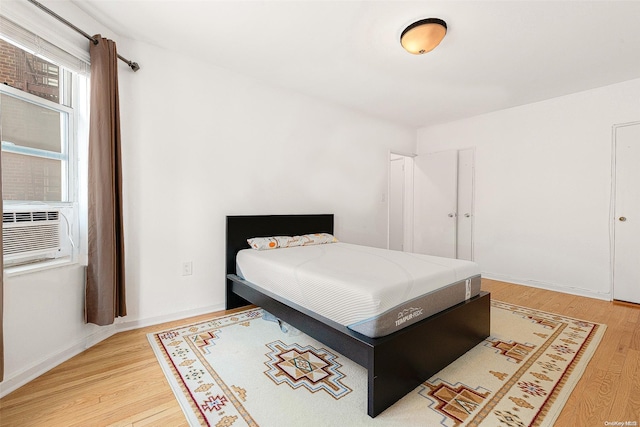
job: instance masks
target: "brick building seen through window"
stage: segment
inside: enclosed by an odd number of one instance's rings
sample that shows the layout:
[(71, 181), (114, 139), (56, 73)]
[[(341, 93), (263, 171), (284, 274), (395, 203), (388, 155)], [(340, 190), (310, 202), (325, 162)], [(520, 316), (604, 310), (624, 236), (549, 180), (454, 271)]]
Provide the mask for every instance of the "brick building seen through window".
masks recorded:
[[(6, 93), (0, 93), (0, 111), (2, 148), (3, 200), (41, 201), (61, 201), (65, 199), (63, 186), (64, 162), (64, 141), (62, 130), (67, 115), (60, 111), (47, 107), (48, 103), (37, 104), (26, 97), (22, 99)], [(6, 85), (56, 104), (61, 104), (61, 69), (56, 65), (0, 39), (0, 82)]]

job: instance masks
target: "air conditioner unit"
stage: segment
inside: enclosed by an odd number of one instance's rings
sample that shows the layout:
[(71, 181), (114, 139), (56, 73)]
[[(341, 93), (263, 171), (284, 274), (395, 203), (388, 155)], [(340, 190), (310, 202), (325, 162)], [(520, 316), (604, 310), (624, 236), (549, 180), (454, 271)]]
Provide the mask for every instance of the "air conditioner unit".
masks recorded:
[(3, 215), (3, 252), (5, 265), (13, 265), (60, 257), (62, 252), (61, 241), (61, 234), (60, 211), (56, 209), (30, 208), (5, 208)]

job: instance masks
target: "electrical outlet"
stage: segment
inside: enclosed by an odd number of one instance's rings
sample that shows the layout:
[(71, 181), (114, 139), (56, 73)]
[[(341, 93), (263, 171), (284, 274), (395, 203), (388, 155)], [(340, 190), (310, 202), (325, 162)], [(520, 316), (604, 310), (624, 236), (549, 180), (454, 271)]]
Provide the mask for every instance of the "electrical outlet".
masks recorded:
[(182, 267), (182, 275), (185, 276), (192, 275), (192, 270), (193, 264), (192, 266), (192, 261), (186, 261), (188, 262), (183, 262)]

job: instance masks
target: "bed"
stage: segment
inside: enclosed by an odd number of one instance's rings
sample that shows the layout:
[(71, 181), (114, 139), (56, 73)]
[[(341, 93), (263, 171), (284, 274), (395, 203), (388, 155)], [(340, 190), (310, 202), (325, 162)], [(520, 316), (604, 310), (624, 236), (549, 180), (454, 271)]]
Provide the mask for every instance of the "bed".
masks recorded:
[[(368, 395), (367, 412), (369, 416), (375, 417), (413, 389), (486, 338), (489, 334), (490, 324), (490, 293), (480, 291), (458, 303), (428, 316), (403, 325), (401, 329), (383, 332), (381, 336), (372, 337), (351, 328), (344, 322), (339, 322), (244, 279), (236, 269), (236, 258), (239, 252), (250, 247), (246, 239), (257, 237), (302, 235), (312, 233), (334, 233), (334, 217), (330, 214), (316, 215), (282, 215), (228, 216), (226, 240), (226, 271), (227, 275), (226, 308), (230, 309), (252, 304), (256, 305), (366, 368), (368, 373)], [(474, 287), (479, 288), (479, 277), (473, 277)], [(464, 281), (468, 291), (470, 282)]]

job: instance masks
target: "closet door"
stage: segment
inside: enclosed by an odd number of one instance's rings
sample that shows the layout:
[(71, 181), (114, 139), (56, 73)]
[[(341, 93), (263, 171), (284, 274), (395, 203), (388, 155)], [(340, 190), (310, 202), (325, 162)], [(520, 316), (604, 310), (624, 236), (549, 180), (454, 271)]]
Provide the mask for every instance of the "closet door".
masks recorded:
[(456, 258), (457, 234), (457, 216), (458, 154), (456, 150), (421, 155), (414, 158), (414, 252), (451, 258)]
[(458, 151), (458, 182), (457, 205), (458, 216), (457, 217), (457, 259), (473, 260), (473, 212), (474, 178), (474, 149), (466, 149)]
[(613, 225), (614, 236), (613, 255), (613, 298), (617, 300), (640, 303), (640, 194), (638, 188), (640, 181), (640, 129), (640, 123), (616, 127), (615, 133), (615, 184), (614, 195), (615, 199)]

